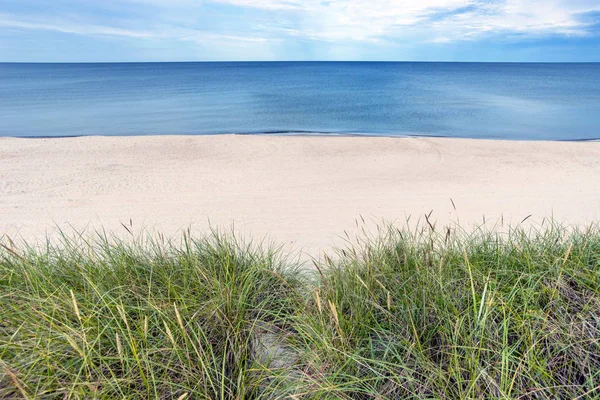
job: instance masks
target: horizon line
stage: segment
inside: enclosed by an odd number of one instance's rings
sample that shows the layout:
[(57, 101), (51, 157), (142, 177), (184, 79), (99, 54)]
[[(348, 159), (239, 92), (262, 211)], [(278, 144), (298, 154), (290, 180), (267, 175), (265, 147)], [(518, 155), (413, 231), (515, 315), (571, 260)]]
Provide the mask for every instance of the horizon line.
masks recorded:
[(436, 61), (408, 60), (221, 60), (199, 61), (190, 60), (178, 61), (175, 60), (171, 61), (0, 61), (0, 64), (156, 64), (179, 63), (207, 63), (205, 64), (214, 63), (436, 63), (459, 64), (600, 64), (600, 61), (444, 61), (440, 60)]

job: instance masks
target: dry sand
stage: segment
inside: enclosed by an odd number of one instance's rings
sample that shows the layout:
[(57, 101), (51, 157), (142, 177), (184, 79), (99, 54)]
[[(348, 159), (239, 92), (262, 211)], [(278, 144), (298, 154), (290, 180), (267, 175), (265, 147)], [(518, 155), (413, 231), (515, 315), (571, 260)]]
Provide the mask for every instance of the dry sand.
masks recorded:
[(236, 231), (258, 238), (267, 236), (276, 242), (289, 244), (315, 257), (333, 244), (340, 244), (344, 229), (353, 234), (357, 231), (355, 221), (362, 215), (367, 221), (404, 221), (410, 214), (413, 221), (433, 210), (432, 218), (440, 224), (459, 221), (466, 229), (482, 222), (483, 215), (489, 220), (517, 223), (530, 214), (538, 221), (549, 216), (568, 224), (584, 224), (600, 220), (600, 143), (525, 142), (421, 138), (222, 136), (96, 137), (49, 139), (0, 138), (0, 233), (28, 240), (42, 239), (57, 228), (93, 229), (103, 227), (112, 232), (126, 232), (121, 225), (132, 220), (134, 227), (160, 231), (170, 235), (191, 226), (193, 232), (204, 233), (210, 225), (229, 228), (234, 224)]

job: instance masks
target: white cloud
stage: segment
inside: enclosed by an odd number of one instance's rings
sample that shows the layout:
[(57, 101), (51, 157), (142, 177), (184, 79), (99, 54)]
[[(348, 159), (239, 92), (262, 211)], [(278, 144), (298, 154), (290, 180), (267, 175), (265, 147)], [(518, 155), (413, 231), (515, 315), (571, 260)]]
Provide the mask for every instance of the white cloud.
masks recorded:
[(287, 14), (295, 26), (291, 29), (294, 35), (315, 39), (331, 41), (351, 40), (369, 41), (387, 38), (397, 40), (420, 37), (425, 41), (436, 42), (445, 42), (473, 39), (496, 33), (506, 34), (545, 35), (551, 34), (574, 35), (587, 35), (588, 24), (578, 19), (578, 14), (600, 10), (600, 0), (395, 0), (213, 0), (213, 2), (260, 9)]
[[(124, 20), (114, 20), (94, 14), (93, 8), (87, 11), (85, 19), (79, 14), (86, 6), (73, 7), (73, 15), (57, 14), (52, 17), (51, 6), (37, 15), (0, 13), (0, 27), (17, 29), (44, 30), (86, 35), (125, 37), (138, 40), (165, 39), (203, 43), (214, 41), (233, 44), (277, 42), (291, 37), (322, 41), (343, 45), (353, 42), (368, 42), (387, 41), (401, 43), (446, 43), (477, 39), (497, 35), (502, 38), (553, 35), (579, 36), (589, 34), (589, 24), (578, 16), (583, 13), (600, 10), (600, 0), (110, 0), (89, 0), (89, 4), (101, 5), (113, 11), (122, 11)], [(230, 17), (243, 22), (243, 28), (234, 23), (220, 24), (218, 18), (229, 21)], [(214, 16), (203, 16), (210, 2)], [(217, 12), (218, 5), (233, 5)], [(248, 7), (259, 12), (246, 13)]]
[(562, 0), (506, 0), (505, 2), (480, 6), (466, 13), (435, 22), (431, 28), (449, 33), (455, 39), (465, 38), (472, 39), (488, 34), (498, 33), (503, 34), (515, 34), (532, 36), (547, 35), (586, 35), (590, 26), (579, 18), (580, 14), (593, 11), (600, 10), (600, 1), (588, 1), (580, 4)]

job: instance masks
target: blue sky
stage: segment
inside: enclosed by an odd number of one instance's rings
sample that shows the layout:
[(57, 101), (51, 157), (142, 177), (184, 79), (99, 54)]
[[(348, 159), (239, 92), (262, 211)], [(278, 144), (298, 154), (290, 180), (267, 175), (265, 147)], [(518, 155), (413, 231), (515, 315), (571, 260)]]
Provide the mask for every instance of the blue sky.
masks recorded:
[(370, 60), (463, 61), (600, 61), (600, 0), (0, 0), (0, 62), (172, 61), (251, 60)]

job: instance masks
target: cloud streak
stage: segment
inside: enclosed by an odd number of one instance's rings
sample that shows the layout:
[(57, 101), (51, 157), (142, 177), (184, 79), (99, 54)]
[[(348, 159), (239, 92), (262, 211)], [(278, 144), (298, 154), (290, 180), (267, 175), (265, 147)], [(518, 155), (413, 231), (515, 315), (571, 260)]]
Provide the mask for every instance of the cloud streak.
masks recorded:
[(141, 31), (130, 30), (108, 26), (94, 25), (75, 25), (68, 23), (55, 24), (31, 21), (24, 21), (11, 18), (7, 18), (0, 15), (0, 28), (35, 30), (50, 31), (82, 35), (113, 36), (133, 38), (139, 39), (142, 38), (148, 39), (157, 37), (154, 33)]
[(226, 41), (242, 43), (261, 43), (267, 41), (267, 38), (222, 34), (218, 34), (197, 29), (189, 29), (169, 26), (150, 30), (142, 30), (128, 29), (111, 26), (87, 24), (73, 24), (72, 22), (62, 20), (45, 23), (38, 20), (23, 21), (8, 17), (0, 13), (0, 28), (49, 31), (87, 36), (98, 36), (121, 37), (133, 39), (162, 40), (177, 40), (201, 43), (220, 41)]

